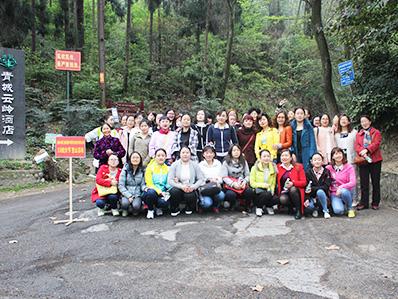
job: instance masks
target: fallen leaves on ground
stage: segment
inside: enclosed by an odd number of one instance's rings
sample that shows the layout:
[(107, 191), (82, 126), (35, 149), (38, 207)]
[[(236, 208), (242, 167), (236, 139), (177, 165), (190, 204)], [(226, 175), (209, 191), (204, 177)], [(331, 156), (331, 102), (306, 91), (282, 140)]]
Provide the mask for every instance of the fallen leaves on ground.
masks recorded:
[(340, 248), (340, 247), (334, 244), (332, 245), (331, 245), (327, 247), (325, 247), (325, 249), (330, 250), (339, 250)]
[(260, 292), (265, 288), (261, 285), (257, 284), (255, 287), (251, 287), (252, 290), (255, 291)]
[(284, 259), (282, 260), (277, 260), (277, 264), (278, 263), (282, 265), (285, 265), (289, 263), (289, 260)]

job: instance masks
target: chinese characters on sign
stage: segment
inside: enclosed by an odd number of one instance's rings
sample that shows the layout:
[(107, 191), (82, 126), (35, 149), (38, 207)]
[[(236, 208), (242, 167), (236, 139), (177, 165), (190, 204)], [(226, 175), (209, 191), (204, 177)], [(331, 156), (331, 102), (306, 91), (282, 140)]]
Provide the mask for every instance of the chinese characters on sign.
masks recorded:
[(60, 137), (56, 137), (56, 148), (55, 152), (56, 158), (85, 158), (85, 140), (84, 136), (70, 136), (66, 137), (58, 136)]
[(5, 48), (0, 48), (0, 130), (0, 159), (23, 159), (25, 156), (25, 90), (24, 84), (25, 78), (24, 51)]
[(55, 69), (59, 70), (70, 71), (80, 71), (81, 69), (81, 53), (76, 51), (70, 51), (56, 50), (55, 53)]

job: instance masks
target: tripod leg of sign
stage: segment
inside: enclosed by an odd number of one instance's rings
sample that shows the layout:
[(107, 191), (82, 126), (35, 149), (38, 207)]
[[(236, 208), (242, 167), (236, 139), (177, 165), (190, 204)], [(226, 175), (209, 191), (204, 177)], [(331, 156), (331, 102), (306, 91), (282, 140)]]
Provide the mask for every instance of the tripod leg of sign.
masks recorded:
[(69, 158), (69, 219), (67, 220), (57, 220), (52, 223), (56, 224), (65, 223), (66, 226), (68, 226), (74, 222), (85, 222), (89, 220), (90, 219), (84, 218), (73, 218), (73, 204), (72, 185), (73, 176), (72, 165), (72, 158)]

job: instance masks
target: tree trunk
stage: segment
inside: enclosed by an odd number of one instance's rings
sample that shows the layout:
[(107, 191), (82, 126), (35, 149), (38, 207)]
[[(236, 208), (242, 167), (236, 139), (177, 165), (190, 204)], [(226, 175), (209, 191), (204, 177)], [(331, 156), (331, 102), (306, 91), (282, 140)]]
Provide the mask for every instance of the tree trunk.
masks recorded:
[(129, 67), (130, 53), (130, 46), (131, 26), (131, 4), (132, 0), (127, 0), (127, 11), (126, 30), (125, 51), (125, 62), (124, 67), (123, 86), (123, 90), (124, 94), (126, 94), (128, 89)]
[(150, 24), (149, 41), (149, 61), (152, 66), (153, 60), (153, 17), (154, 11), (152, 10), (150, 10)]
[(195, 48), (196, 50), (196, 54), (199, 54), (200, 52), (200, 32), (201, 34), (200, 24), (196, 24), (196, 28), (195, 33), (196, 44)]
[(105, 48), (104, 25), (104, 12), (105, 0), (98, 0), (98, 5), (97, 9), (98, 13), (98, 31), (99, 53), (99, 66), (100, 78), (101, 98), (101, 102), (104, 107), (105, 107), (106, 103), (106, 94), (105, 71)]
[(32, 20), (32, 24), (31, 35), (32, 33), (31, 40), (31, 50), (33, 54), (36, 50), (36, 6), (35, 0), (31, 0), (32, 19)]
[(219, 97), (221, 100), (221, 104), (223, 104), (225, 97), (225, 95), (229, 78), (231, 61), (232, 55), (232, 51), (234, 35), (234, 30), (235, 4), (235, 0), (226, 0), (228, 10), (229, 26), (227, 44), (227, 48), (224, 68), (223, 75), (223, 82)]
[[(313, 30), (311, 20), (311, 3), (307, 0), (306, 2), (305, 0), (304, 17), (304, 35), (311, 37), (313, 36)], [(313, 0), (309, 0), (311, 1)]]
[(37, 32), (43, 37), (45, 36), (46, 32), (46, 14), (47, 4), (47, 0), (40, 0), (39, 3), (39, 10), (37, 15), (38, 17), (39, 22), (39, 26)]
[(162, 32), (161, 23), (161, 6), (159, 6), (158, 9), (157, 14), (158, 12), (157, 18), (158, 16), (158, 64), (161, 65), (162, 61), (162, 39), (161, 30)]
[(96, 0), (92, 0), (92, 28), (93, 32), (96, 32), (97, 31), (96, 26)]
[(332, 69), (330, 56), (327, 41), (324, 34), (322, 22), (322, 18), (321, 11), (322, 7), (321, 0), (312, 0), (312, 19), (313, 30), (320, 54), (323, 72), (323, 77), (325, 102), (328, 110), (330, 114), (337, 115), (339, 111), (334, 92), (332, 82)]
[(205, 31), (205, 37), (204, 56), (204, 65), (206, 69), (208, 65), (208, 40), (210, 21), (210, 17), (211, 7), (212, 3), (211, 0), (207, 0), (206, 16)]
[(85, 30), (84, 21), (84, 0), (76, 0), (76, 12), (77, 18), (76, 16), (77, 28), (77, 48), (81, 51), (83, 56), (84, 38), (84, 28)]

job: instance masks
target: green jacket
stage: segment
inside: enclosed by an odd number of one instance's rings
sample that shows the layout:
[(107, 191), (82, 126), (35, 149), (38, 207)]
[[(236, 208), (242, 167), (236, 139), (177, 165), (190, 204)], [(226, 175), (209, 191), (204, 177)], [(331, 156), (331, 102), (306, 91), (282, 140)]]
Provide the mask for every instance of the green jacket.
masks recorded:
[(253, 188), (260, 188), (265, 189), (269, 191), (273, 194), (275, 189), (276, 183), (276, 174), (277, 176), (276, 168), (272, 162), (268, 163), (268, 169), (269, 170), (268, 175), (266, 180), (266, 174), (265, 169), (267, 169), (267, 168), (264, 168), (261, 162), (257, 161), (253, 167), (252, 168), (250, 174), (250, 186)]

